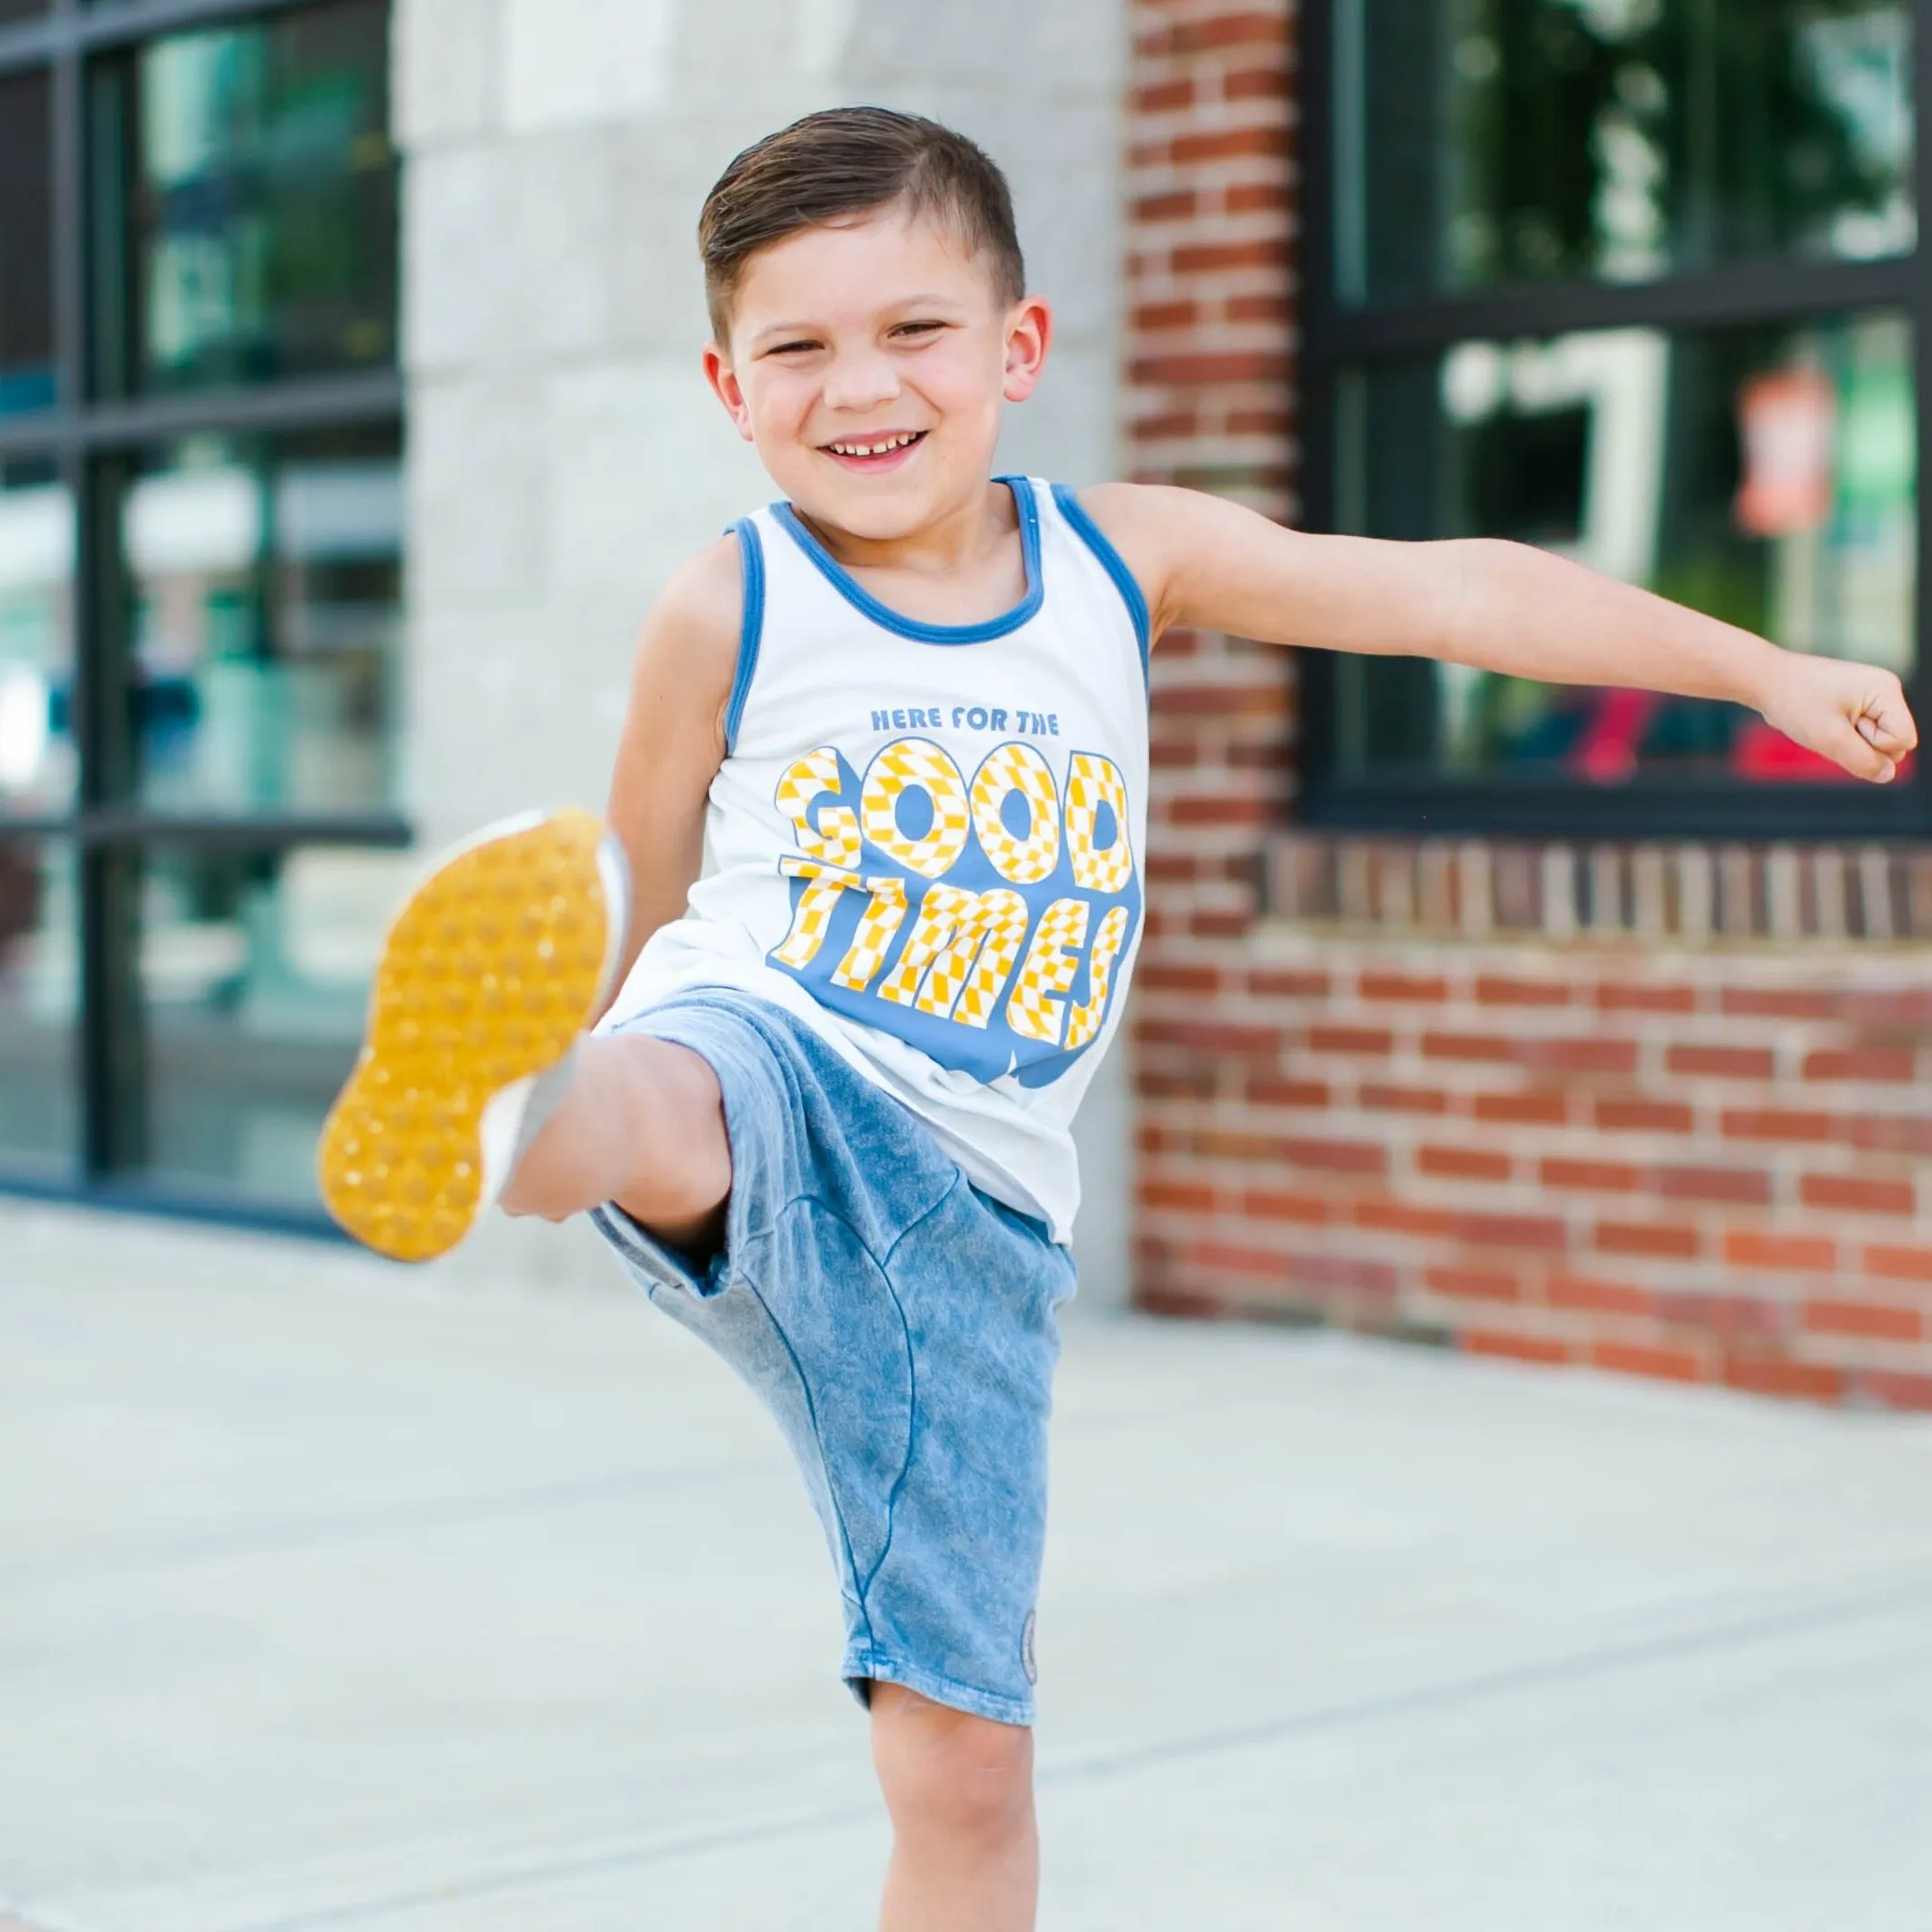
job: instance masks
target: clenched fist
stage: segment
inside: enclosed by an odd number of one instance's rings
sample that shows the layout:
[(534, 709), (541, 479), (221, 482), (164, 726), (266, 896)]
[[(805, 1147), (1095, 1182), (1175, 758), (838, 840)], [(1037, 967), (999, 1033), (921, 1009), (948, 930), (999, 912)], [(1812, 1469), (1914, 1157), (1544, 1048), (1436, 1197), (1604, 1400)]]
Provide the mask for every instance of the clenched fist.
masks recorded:
[(1767, 688), (1759, 694), (1757, 706), (1767, 723), (1793, 741), (1833, 761), (1854, 776), (1877, 783), (1890, 782), (1901, 760), (1918, 745), (1918, 733), (1898, 676), (1882, 668), (1793, 652), (1779, 652), (1766, 676)]

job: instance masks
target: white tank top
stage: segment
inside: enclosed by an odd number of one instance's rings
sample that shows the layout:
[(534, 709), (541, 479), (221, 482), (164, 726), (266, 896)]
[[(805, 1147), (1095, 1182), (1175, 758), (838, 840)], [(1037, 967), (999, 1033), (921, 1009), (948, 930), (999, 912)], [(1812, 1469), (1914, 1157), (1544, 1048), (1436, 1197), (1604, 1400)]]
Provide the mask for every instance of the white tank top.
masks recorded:
[(1069, 1239), (1080, 1191), (1070, 1123), (1117, 1025), (1142, 927), (1147, 766), (1147, 607), (1125, 563), (1065, 487), (1013, 477), (1028, 589), (1004, 615), (967, 627), (926, 625), (900, 616), (861, 588), (783, 503), (738, 524), (746, 592), (739, 661), (724, 727), (728, 752), (708, 792), (706, 872), (682, 916), (652, 936), (605, 1023), (606, 1028), (682, 990), (735, 988), (782, 1007), (924, 1121), (972, 1182)]

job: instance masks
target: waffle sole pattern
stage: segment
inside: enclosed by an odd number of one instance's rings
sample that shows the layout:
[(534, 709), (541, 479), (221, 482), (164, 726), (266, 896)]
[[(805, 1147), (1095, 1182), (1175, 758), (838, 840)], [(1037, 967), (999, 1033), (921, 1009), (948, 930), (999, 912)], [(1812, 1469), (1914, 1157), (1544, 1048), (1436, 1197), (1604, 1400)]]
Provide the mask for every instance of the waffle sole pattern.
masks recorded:
[(318, 1175), (324, 1205), (345, 1230), (369, 1248), (401, 1262), (428, 1262), (460, 1244), (486, 1208), (483, 1113), (495, 1094), (557, 1063), (592, 1019), (602, 988), (612, 918), (597, 857), (605, 827), (590, 813), (566, 811), (456, 852), (417, 889), (389, 929), (376, 971), (366, 1042), (355, 1071), (326, 1118), (318, 1150)]

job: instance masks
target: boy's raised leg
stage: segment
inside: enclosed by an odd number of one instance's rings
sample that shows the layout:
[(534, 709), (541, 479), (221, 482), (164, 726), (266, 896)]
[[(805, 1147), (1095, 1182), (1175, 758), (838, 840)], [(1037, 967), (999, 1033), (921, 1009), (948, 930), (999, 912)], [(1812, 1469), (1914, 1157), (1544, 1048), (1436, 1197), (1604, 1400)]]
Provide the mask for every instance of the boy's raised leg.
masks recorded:
[(612, 1201), (657, 1236), (679, 1247), (707, 1245), (730, 1189), (731, 1160), (717, 1078), (702, 1056), (679, 1044), (642, 1035), (583, 1040), (570, 1062), (569, 1087), (518, 1163), (500, 1199), (506, 1213), (557, 1220)]
[(588, 1040), (582, 1034), (601, 1009), (623, 955), (627, 892), (622, 854), (602, 824), (587, 812), (565, 811), (493, 825), (447, 856), (419, 886), (391, 926), (377, 969), (366, 1046), (324, 1125), (316, 1163), (324, 1200), (340, 1222), (363, 1243), (397, 1260), (425, 1261), (453, 1248), (499, 1197), (508, 1210), (557, 1219), (612, 1199), (667, 1239), (694, 1241), (711, 1226), (730, 1186), (730, 1164), (717, 1082), (704, 1061), (683, 1048), (645, 1038)]
[(875, 1681), (870, 1700), (873, 1758), (893, 1826), (894, 1844), (881, 1908), (880, 1932), (1033, 1932), (1038, 1885), (1038, 1842), (1034, 1806), (1032, 1732), (946, 1708), (900, 1686)]

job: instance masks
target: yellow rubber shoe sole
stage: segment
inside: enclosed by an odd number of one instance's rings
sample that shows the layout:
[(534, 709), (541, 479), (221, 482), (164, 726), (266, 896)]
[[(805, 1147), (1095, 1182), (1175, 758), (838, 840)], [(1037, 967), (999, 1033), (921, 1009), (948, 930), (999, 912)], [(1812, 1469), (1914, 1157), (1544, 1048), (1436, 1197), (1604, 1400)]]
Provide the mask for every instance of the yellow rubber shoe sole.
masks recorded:
[(455, 1247), (488, 1208), (483, 1115), (496, 1094), (558, 1063), (595, 1016), (611, 955), (615, 918), (598, 857), (606, 830), (593, 815), (571, 809), (481, 838), (448, 859), (415, 891), (389, 929), (376, 971), (366, 1042), (355, 1071), (324, 1121), (316, 1163), (323, 1199), (336, 1221), (365, 1245), (399, 1261), (427, 1262)]

